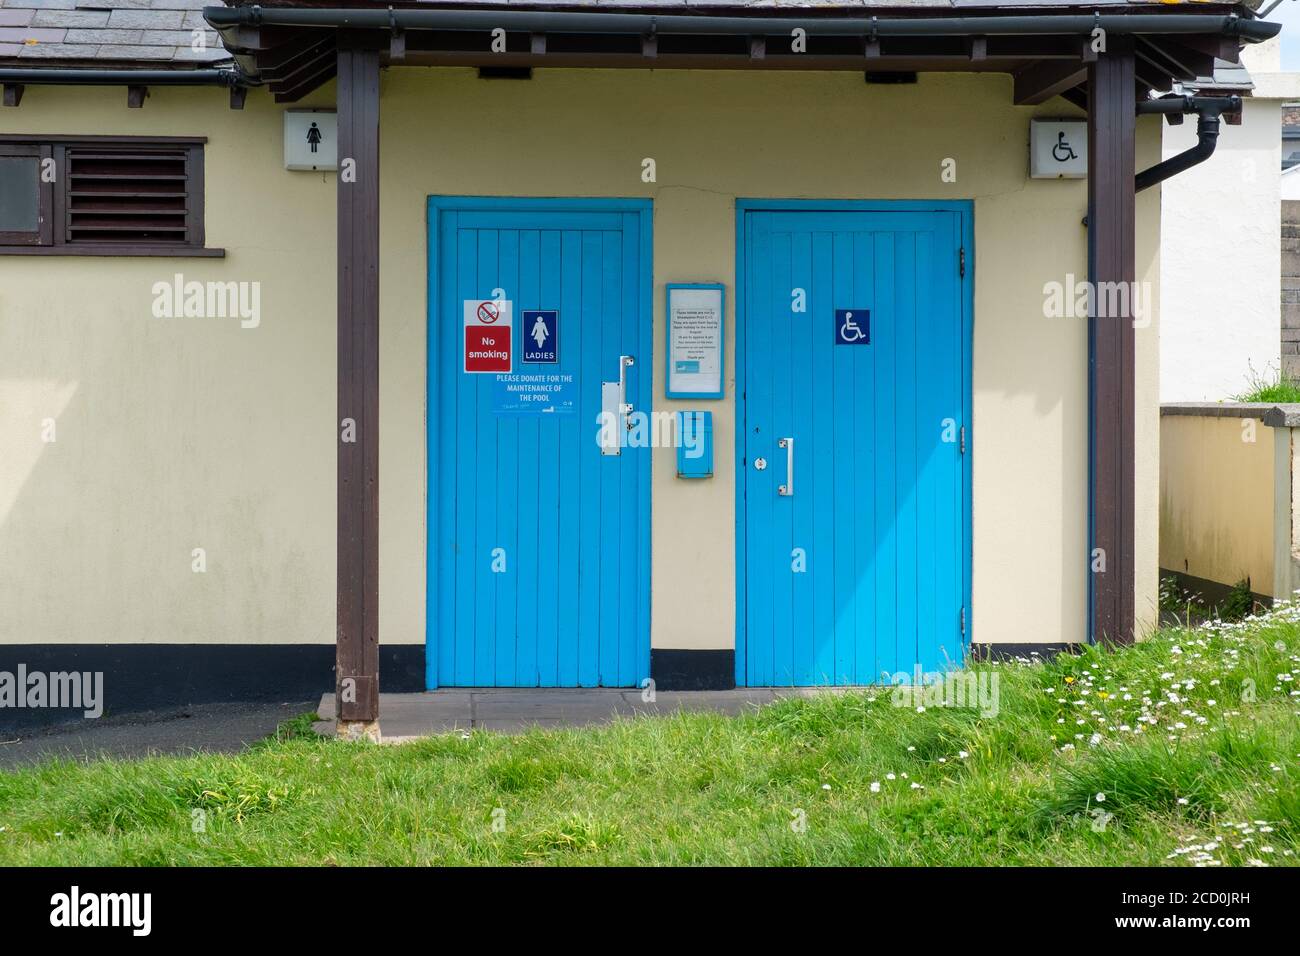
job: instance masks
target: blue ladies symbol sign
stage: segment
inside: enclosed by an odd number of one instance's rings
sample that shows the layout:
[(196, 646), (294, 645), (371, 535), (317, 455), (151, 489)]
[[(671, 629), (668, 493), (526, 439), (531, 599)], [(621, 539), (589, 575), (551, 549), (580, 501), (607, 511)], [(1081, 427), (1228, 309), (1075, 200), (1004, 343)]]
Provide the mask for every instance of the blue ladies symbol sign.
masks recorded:
[(556, 364), (558, 360), (558, 312), (554, 310), (522, 310), (523, 341), (523, 359), (524, 363), (543, 364)]

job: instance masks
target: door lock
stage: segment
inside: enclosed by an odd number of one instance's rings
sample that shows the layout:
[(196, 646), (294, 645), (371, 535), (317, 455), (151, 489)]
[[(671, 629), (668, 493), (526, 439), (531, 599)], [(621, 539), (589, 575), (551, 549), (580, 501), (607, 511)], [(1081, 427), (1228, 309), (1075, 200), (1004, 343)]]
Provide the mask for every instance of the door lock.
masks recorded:
[(602, 414), (609, 422), (608, 432), (603, 426), (601, 432), (601, 455), (616, 456), (621, 455), (621, 449), (626, 443), (626, 437), (621, 433), (633, 430), (632, 415), (634, 411), (633, 405), (627, 401), (627, 369), (634, 365), (634, 356), (620, 354), (618, 364), (618, 380), (601, 383)]
[(767, 462), (765, 458), (759, 457), (754, 460), (754, 467), (757, 471), (761, 471), (765, 470), (767, 466)]

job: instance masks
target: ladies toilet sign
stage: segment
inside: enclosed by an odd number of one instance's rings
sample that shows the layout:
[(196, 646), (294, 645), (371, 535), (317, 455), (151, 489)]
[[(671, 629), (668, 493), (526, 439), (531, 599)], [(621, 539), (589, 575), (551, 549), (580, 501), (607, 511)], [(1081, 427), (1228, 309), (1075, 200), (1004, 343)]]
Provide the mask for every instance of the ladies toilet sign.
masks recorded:
[(335, 110), (309, 109), (295, 109), (284, 112), (284, 126), (283, 139), (285, 168), (291, 170), (334, 170), (338, 168), (337, 155), (337, 115)]
[(464, 372), (469, 373), (508, 373), (512, 371), (512, 302), (504, 299), (475, 300), (464, 300), (463, 306), (464, 326)]

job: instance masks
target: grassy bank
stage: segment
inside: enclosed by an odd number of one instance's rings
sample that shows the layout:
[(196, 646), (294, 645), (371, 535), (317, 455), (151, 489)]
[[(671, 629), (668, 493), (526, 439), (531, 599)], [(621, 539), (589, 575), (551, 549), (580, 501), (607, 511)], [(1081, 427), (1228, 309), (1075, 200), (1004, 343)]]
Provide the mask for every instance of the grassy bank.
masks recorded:
[(1295, 865), (1300, 844), (1300, 709), (1300, 611), (1289, 608), (1237, 624), (1167, 631), (1132, 649), (977, 668), (996, 680), (996, 713), (899, 700), (885, 689), (785, 701), (739, 719), (705, 714), (626, 720), (602, 728), (535, 732), (516, 737), (455, 734), (392, 748), (317, 740), (303, 721), (240, 755), (54, 764), (0, 774), (0, 864), (508, 864)]

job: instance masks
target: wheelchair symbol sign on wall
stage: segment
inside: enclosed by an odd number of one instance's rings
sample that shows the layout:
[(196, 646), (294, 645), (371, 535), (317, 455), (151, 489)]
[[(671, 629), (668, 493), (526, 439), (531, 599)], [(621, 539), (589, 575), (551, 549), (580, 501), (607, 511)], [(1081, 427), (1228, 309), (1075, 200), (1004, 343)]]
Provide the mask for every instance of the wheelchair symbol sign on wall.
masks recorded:
[(1031, 132), (1030, 164), (1032, 178), (1081, 178), (1086, 177), (1088, 146), (1086, 121), (1074, 120), (1033, 119), (1030, 124)]
[(1052, 154), (1055, 161), (1063, 163), (1073, 159), (1078, 159), (1077, 155), (1066, 140), (1066, 134), (1063, 130), (1058, 133), (1058, 139), (1056, 144), (1053, 148)]
[(865, 308), (835, 310), (835, 345), (865, 345), (870, 344), (869, 324), (869, 310)]

